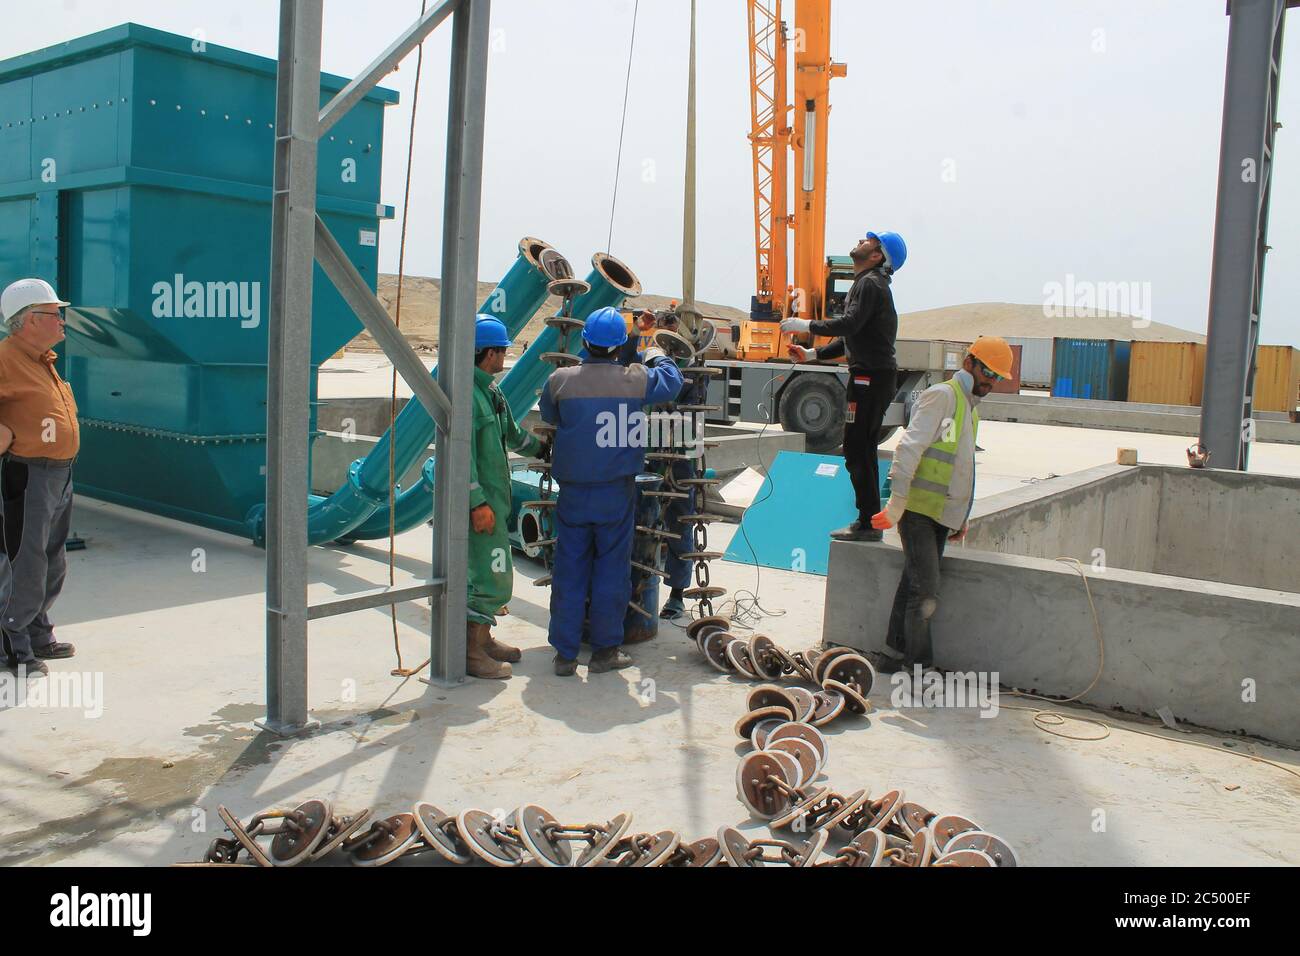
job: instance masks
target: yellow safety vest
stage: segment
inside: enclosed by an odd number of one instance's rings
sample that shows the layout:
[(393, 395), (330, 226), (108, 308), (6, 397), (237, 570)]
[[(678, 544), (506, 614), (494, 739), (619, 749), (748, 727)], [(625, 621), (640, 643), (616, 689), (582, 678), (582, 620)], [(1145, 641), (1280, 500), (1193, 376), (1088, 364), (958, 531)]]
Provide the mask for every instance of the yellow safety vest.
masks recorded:
[[(945, 428), (939, 440), (933, 443), (923, 454), (909, 489), (906, 510), (916, 512), (939, 521), (945, 509), (958, 449), (966, 426), (968, 402), (960, 386), (953, 379), (943, 383), (951, 388), (956, 398), (956, 408), (951, 428)], [(979, 421), (978, 411), (970, 407), (970, 415), (973, 431), (972, 444), (977, 437)], [(951, 440), (943, 440), (951, 434)]]

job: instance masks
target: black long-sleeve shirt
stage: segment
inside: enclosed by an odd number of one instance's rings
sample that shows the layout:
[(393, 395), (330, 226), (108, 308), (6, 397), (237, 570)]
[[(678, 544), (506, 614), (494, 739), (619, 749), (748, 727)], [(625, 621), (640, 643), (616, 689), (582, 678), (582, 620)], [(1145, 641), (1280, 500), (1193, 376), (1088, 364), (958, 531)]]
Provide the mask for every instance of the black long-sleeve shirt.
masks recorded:
[(837, 336), (835, 340), (817, 349), (817, 359), (834, 359), (847, 354), (849, 366), (866, 369), (893, 369), (897, 368), (895, 352), (898, 319), (890, 288), (891, 277), (880, 267), (857, 275), (846, 297), (844, 314), (841, 318), (811, 322), (810, 330), (814, 335)]

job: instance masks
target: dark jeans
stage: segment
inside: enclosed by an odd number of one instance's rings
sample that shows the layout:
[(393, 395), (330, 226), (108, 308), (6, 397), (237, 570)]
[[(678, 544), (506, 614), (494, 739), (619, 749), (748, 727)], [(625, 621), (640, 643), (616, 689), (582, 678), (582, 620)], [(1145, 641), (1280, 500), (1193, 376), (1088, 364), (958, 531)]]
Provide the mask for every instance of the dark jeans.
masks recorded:
[[(883, 417), (896, 394), (896, 371), (892, 369), (880, 370), (855, 369), (850, 369), (846, 398), (853, 420), (845, 423), (843, 450), (847, 470), (855, 491), (855, 499), (861, 523), (869, 528), (872, 516), (881, 510), (878, 444)], [(859, 383), (864, 379), (869, 380), (870, 384)]]
[(940, 583), (940, 561), (948, 537), (953, 531), (928, 517), (908, 510), (900, 520), (898, 527), (904, 554), (904, 570), (894, 599), (887, 638), (887, 646), (902, 657), (904, 666), (909, 668), (915, 663), (929, 664), (933, 662), (930, 627), (930, 619), (937, 609)]

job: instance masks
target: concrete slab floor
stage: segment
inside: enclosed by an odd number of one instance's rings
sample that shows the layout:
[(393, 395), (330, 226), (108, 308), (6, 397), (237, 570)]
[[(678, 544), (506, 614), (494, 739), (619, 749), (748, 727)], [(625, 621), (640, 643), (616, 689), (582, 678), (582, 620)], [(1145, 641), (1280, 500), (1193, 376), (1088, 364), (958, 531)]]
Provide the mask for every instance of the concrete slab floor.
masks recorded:
[[(198, 859), (222, 828), (215, 810), (224, 803), (240, 816), (321, 795), (347, 811), (369, 806), (385, 816), (426, 798), (446, 809), (510, 807), (537, 801), (568, 822), (589, 822), (631, 810), (637, 830), (675, 827), (694, 840), (729, 822), (762, 832), (735, 797), (734, 776), (743, 745), (732, 732), (750, 684), (710, 670), (680, 629), (667, 624), (656, 641), (632, 650), (639, 666), (615, 674), (554, 678), (546, 635), (548, 591), (530, 585), (538, 566), (518, 567), (516, 597), (499, 635), (526, 648), (514, 679), (445, 690), (388, 676), (394, 661), (388, 613), (374, 610), (312, 624), (310, 699), (323, 728), (312, 737), (284, 741), (259, 734), (251, 722), (264, 713), (263, 554), (237, 539), (81, 498), (73, 525), (90, 547), (72, 554), (68, 586), (55, 611), (60, 638), (77, 644), (77, 658), (53, 663), (54, 671), (103, 674), (102, 716), (56, 707), (10, 706), (0, 714), (0, 864), (159, 864)], [(1005, 709), (989, 720), (969, 710), (893, 710), (886, 685), (873, 693), (877, 714), (830, 724), (829, 782), (844, 791), (866, 786), (876, 796), (893, 787), (936, 811), (963, 812), (1014, 844), (1024, 865), (1274, 864), (1300, 862), (1300, 832), (1277, 824), (1300, 813), (1300, 779), (1236, 757), (1116, 731), (1103, 742), (1072, 742), (1034, 730), (1029, 714)], [(713, 577), (731, 590), (756, 589), (772, 615), (760, 627), (791, 650), (810, 647), (820, 636), (824, 579), (718, 562)], [(312, 548), (313, 597), (359, 590), (387, 579), (384, 547)], [(427, 610), (408, 604), (397, 612), (404, 659), (417, 663), (427, 652)], [(423, 527), (398, 539), (398, 584), (421, 573), (430, 533)], [(1192, 734), (1192, 738), (1296, 765), (1298, 754), (1249, 741)], [(719, 527), (710, 536), (723, 545), (732, 529)]]

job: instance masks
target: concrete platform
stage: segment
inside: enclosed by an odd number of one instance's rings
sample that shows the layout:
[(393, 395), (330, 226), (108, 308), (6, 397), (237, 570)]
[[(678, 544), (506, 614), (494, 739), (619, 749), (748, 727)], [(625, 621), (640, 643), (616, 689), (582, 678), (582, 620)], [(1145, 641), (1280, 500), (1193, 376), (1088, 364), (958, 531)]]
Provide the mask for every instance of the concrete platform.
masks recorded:
[[(631, 810), (636, 828), (677, 827), (693, 840), (733, 821), (757, 831), (733, 793), (740, 743), (732, 731), (749, 685), (709, 669), (679, 629), (667, 624), (656, 641), (633, 650), (639, 666), (622, 672), (567, 680), (553, 677), (545, 635), (548, 593), (529, 584), (537, 566), (518, 567), (516, 595), (500, 635), (526, 648), (511, 682), (474, 682), (450, 691), (388, 676), (394, 661), (389, 617), (379, 611), (320, 620), (312, 625), (310, 696), (323, 729), (307, 739), (281, 740), (257, 733), (252, 721), (263, 714), (263, 554), (241, 540), (102, 504), (79, 499), (73, 525), (90, 546), (72, 554), (69, 584), (54, 613), (61, 638), (78, 644), (77, 658), (52, 664), (54, 672), (102, 674), (102, 715), (93, 718), (74, 708), (12, 706), (0, 713), (4, 791), (0, 798), (0, 863), (162, 864), (199, 858), (220, 827), (215, 808), (224, 803), (241, 816), (317, 795), (343, 808), (396, 812), (427, 798), (446, 808), (511, 808), (525, 800), (540, 802), (567, 821), (584, 822)], [(1116, 731), (1103, 742), (1072, 742), (1034, 730), (1028, 714), (1004, 708), (994, 719), (957, 709), (895, 710), (883, 689), (874, 694), (875, 716), (832, 723), (829, 783), (880, 793), (893, 786), (937, 811), (962, 811), (1012, 842), (1026, 865), (1279, 864), (1300, 862), (1300, 832), (1282, 824), (1300, 812), (1300, 780), (1227, 753), (1248, 750), (1296, 765), (1294, 751), (1194, 733), (1224, 754)], [(716, 563), (713, 577), (729, 588), (755, 590), (772, 613), (760, 627), (790, 649), (810, 647), (822, 632), (821, 580), (799, 574)], [(357, 547), (311, 550), (314, 598), (360, 590), (386, 580), (386, 550)], [(408, 664), (426, 656), (428, 613), (410, 604), (398, 610), (399, 634)], [(398, 583), (420, 572), (430, 539), (422, 527), (398, 540)], [(725, 545), (731, 528), (714, 528), (718, 544)]]

